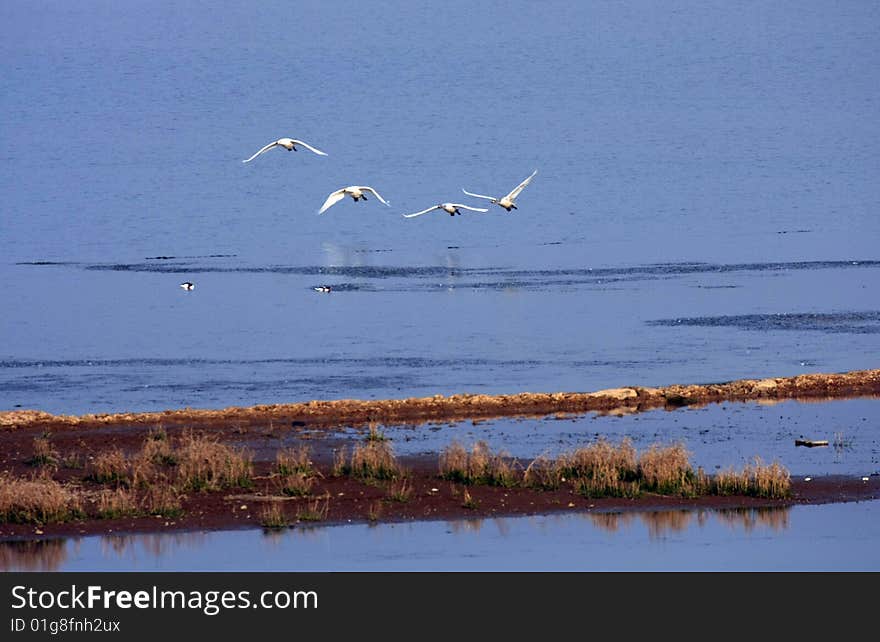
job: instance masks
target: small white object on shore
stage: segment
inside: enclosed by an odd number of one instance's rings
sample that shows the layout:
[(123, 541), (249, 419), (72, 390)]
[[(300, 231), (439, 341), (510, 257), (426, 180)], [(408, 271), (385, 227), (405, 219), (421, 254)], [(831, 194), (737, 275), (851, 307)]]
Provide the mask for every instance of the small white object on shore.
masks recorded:
[(808, 482), (812, 480), (812, 477), (805, 477), (804, 480), (806, 482)]

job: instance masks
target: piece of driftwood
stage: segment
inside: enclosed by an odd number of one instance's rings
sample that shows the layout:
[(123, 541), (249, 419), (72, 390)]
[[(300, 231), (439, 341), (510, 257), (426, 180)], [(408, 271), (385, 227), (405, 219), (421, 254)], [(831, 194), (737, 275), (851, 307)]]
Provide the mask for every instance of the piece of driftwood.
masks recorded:
[(795, 439), (795, 446), (816, 447), (824, 446), (828, 446), (829, 442), (826, 440), (819, 440), (799, 439)]

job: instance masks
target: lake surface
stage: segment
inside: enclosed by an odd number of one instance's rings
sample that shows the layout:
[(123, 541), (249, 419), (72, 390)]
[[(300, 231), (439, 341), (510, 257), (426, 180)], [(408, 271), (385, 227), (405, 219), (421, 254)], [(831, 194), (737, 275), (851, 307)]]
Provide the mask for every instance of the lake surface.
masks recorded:
[(255, 530), (206, 533), (127, 535), (35, 542), (0, 542), (0, 570), (104, 571), (544, 571), (880, 571), (880, 553), (875, 543), (880, 539), (880, 500), (854, 503), (756, 510), (601, 513), (378, 525), (352, 525), (269, 532)]
[[(876, 367), (880, 346), (880, 144), (880, 5), (870, 3), (504, 2), (336, 2), (203, 3), (53, 1), (0, 5), (0, 364), (0, 410), (21, 407), (68, 413), (239, 405), (325, 398), (387, 398), (441, 393), (585, 390), (622, 385), (657, 385)], [(480, 205), (460, 190), (502, 195), (537, 168), (539, 173), (518, 199), (519, 210), (400, 217), (444, 200)], [(316, 213), (329, 192), (350, 184), (373, 185), (392, 205), (344, 200), (319, 217)], [(303, 139), (330, 155), (274, 149), (246, 165), (240, 161), (282, 135)], [(341, 24), (337, 16), (357, 11), (358, 22)]]

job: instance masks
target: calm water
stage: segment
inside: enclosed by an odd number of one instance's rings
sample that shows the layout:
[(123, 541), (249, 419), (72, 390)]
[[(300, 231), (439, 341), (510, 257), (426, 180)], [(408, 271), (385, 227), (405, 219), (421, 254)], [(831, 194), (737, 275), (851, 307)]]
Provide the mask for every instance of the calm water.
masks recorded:
[[(477, 441), (486, 441), (492, 449), (505, 451), (526, 465), (539, 454), (553, 456), (585, 445), (602, 436), (615, 444), (628, 437), (640, 453), (654, 444), (684, 443), (689, 451), (691, 464), (710, 473), (730, 467), (741, 469), (758, 455), (766, 464), (777, 460), (796, 476), (840, 475), (858, 477), (880, 472), (880, 399), (861, 398), (817, 403), (790, 401), (775, 404), (745, 403), (712, 404), (702, 408), (685, 408), (674, 411), (658, 410), (623, 416), (589, 414), (549, 416), (542, 418), (504, 418), (494, 420), (384, 427), (382, 431), (390, 438), (395, 452), (404, 455), (438, 453), (455, 440), (469, 447)], [(828, 440), (828, 447), (797, 447), (794, 441), (799, 438)], [(352, 438), (361, 439), (364, 429), (347, 429)], [(274, 451), (265, 456), (273, 459)]]
[[(626, 384), (651, 385), (876, 367), (880, 346), (880, 182), (880, 49), (880, 6), (872, 3), (576, 2), (523, 3), (289, 2), (244, 3), (50, 2), (0, 4), (0, 399), (0, 409), (31, 407), (60, 412), (206, 407), (344, 397), (396, 397), (439, 393), (585, 390)], [(441, 201), (473, 202), (459, 190), (504, 194), (537, 167), (538, 176), (519, 198), (519, 211), (400, 217)], [(315, 214), (328, 193), (347, 184), (371, 184), (392, 203), (343, 201), (321, 216)], [(330, 153), (328, 157), (276, 149), (245, 165), (240, 161), (281, 135), (300, 138)], [(358, 22), (340, 22), (338, 16), (357, 11)], [(197, 283), (192, 293), (177, 287), (185, 279)], [(328, 295), (311, 290), (322, 283), (335, 287)]]
[(314, 571), (680, 571), (880, 571), (880, 556), (876, 544), (880, 536), (880, 501), (864, 502), (767, 510), (580, 514), (447, 522), (428, 522), (374, 526), (354, 525), (265, 533), (257, 530), (214, 533), (96, 537), (38, 542), (0, 543), (0, 570), (112, 571), (201, 571), (205, 570)]

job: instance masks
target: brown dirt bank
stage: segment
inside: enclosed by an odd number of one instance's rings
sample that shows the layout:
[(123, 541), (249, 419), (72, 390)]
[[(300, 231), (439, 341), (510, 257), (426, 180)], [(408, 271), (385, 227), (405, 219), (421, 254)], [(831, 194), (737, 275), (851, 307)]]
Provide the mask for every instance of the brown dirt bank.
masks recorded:
[[(411, 495), (405, 502), (390, 499), (387, 485), (363, 482), (350, 478), (322, 477), (309, 497), (279, 497), (267, 478), (258, 478), (252, 489), (189, 493), (183, 501), (183, 514), (176, 518), (150, 516), (118, 519), (89, 519), (42, 525), (24, 524), (0, 524), (0, 542), (67, 536), (103, 535), (261, 528), (261, 517), (266, 507), (278, 505), (291, 526), (327, 525), (357, 523), (474, 519), (572, 512), (597, 514), (699, 509), (715, 509), (729, 512), (786, 508), (795, 505), (880, 499), (880, 477), (873, 476), (866, 482), (856, 477), (828, 476), (810, 480), (792, 479), (792, 495), (784, 500), (739, 496), (704, 496), (693, 498), (645, 494), (636, 499), (612, 498), (584, 498), (568, 487), (552, 491), (484, 486), (465, 486), (438, 479), (435, 459), (414, 458), (401, 461), (408, 467)], [(316, 506), (326, 507), (326, 515), (318, 522), (296, 518), (301, 511)], [(463, 500), (466, 489), (472, 500), (466, 508)], [(258, 467), (256, 472), (266, 475), (268, 467)]]
[(280, 424), (315, 427), (333, 427), (379, 422), (387, 425), (511, 416), (538, 416), (561, 412), (634, 412), (663, 407), (670, 408), (731, 401), (808, 399), (830, 399), (880, 395), (880, 370), (863, 370), (844, 373), (799, 375), (794, 377), (740, 380), (723, 383), (696, 385), (674, 385), (661, 388), (627, 387), (592, 392), (524, 393), (505, 395), (475, 395), (465, 394), (404, 399), (311, 401), (299, 403), (232, 407), (218, 410), (182, 409), (158, 412), (72, 415), (56, 415), (36, 410), (0, 411), (0, 429), (36, 428), (41, 430), (133, 426), (188, 426), (197, 428), (238, 427)]

